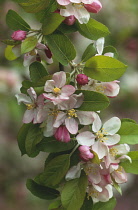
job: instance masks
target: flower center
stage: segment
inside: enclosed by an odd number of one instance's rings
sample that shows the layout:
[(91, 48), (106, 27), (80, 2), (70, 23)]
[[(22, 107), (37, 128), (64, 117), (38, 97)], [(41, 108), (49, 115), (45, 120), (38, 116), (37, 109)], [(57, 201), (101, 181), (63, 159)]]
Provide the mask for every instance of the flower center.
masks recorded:
[(79, 6), (78, 9), (81, 8), (85, 7), (84, 6), (84, 4), (82, 3), (72, 3), (73, 6), (78, 5)]
[(108, 138), (104, 136), (108, 134), (103, 127), (102, 129), (97, 132), (96, 135), (98, 140), (100, 140), (100, 142), (106, 142), (104, 141), (108, 140)]
[(58, 114), (60, 111), (57, 109), (52, 109), (54, 110), (50, 110), (49, 115), (54, 116), (56, 118)]
[(106, 87), (100, 84), (98, 85), (96, 85), (95, 90), (96, 91), (102, 93), (103, 93), (106, 88)]
[(57, 87), (53, 89), (53, 93), (57, 95), (61, 92), (60, 88), (57, 88)]
[(115, 148), (111, 148), (110, 151), (110, 153), (112, 156), (116, 156), (118, 152), (119, 151)]
[(34, 104), (26, 104), (27, 108), (27, 110), (30, 110), (35, 108), (37, 106)]
[(67, 114), (69, 119), (73, 117), (77, 117), (76, 111), (73, 109), (69, 110), (68, 109)]
[(120, 167), (116, 170), (115, 171), (120, 174), (123, 172), (123, 167), (122, 166), (118, 166)]
[(99, 196), (99, 192), (92, 187), (89, 187), (88, 196), (88, 200), (89, 198), (89, 197), (93, 197), (97, 198)]

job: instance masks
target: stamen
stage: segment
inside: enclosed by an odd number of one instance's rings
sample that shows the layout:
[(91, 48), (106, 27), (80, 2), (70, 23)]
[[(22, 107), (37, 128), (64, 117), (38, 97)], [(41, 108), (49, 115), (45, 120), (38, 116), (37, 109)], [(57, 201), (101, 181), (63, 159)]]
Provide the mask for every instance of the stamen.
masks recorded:
[(53, 93), (57, 95), (61, 92), (60, 88), (57, 88), (57, 87), (53, 89)]
[(118, 152), (119, 151), (115, 148), (110, 148), (110, 153), (112, 156), (116, 156)]
[(27, 108), (27, 110), (30, 110), (36, 107), (36, 105), (34, 104), (26, 104)]
[(73, 117), (77, 117), (76, 111), (73, 109), (69, 110), (68, 109), (67, 114), (69, 119)]

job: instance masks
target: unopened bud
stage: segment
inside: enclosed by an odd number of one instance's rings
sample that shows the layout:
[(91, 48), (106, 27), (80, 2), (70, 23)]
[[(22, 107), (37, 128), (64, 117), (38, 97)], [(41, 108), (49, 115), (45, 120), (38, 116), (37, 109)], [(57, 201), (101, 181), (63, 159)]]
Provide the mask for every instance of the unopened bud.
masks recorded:
[(84, 161), (89, 161), (90, 158), (91, 160), (94, 156), (93, 153), (90, 152), (90, 148), (88, 146), (84, 145), (79, 147), (80, 154), (80, 158)]
[(54, 136), (56, 139), (56, 140), (67, 143), (68, 142), (70, 141), (70, 136), (69, 132), (66, 127), (67, 126), (62, 125), (58, 128), (57, 129), (54, 135)]
[(76, 78), (77, 83), (80, 85), (86, 85), (87, 84), (89, 80), (88, 81), (88, 76), (84, 74), (78, 74)]
[(16, 31), (14, 31), (11, 37), (13, 40), (16, 40), (20, 41), (25, 39), (26, 38), (27, 32), (26, 31), (18, 30)]
[(66, 18), (63, 22), (67, 25), (73, 25), (75, 23), (76, 19), (74, 15), (73, 15), (66, 17)]
[(94, 0), (94, 2), (90, 4), (84, 4), (84, 6), (88, 12), (94, 13), (98, 13), (102, 8), (102, 5), (100, 1), (98, 0)]

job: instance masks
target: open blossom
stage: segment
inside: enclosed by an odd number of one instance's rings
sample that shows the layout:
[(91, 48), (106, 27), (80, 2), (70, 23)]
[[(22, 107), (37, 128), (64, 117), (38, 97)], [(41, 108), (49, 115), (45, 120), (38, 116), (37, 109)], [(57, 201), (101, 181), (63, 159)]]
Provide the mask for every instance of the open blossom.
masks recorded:
[(18, 30), (16, 32), (15, 30), (11, 36), (11, 37), (13, 40), (17, 40), (20, 41), (25, 39), (27, 34), (27, 32), (26, 31)]
[(111, 164), (110, 167), (110, 172), (116, 183), (121, 184), (127, 182), (127, 176), (125, 171), (123, 167), (121, 166), (118, 165), (120, 164)]
[(65, 85), (66, 83), (66, 73), (62, 71), (60, 72), (56, 72), (58, 73), (53, 74), (52, 80), (47, 80), (44, 87), (44, 91), (48, 93), (43, 93), (44, 98), (45, 98), (52, 101), (54, 104), (55, 105), (62, 102), (62, 101), (69, 100), (69, 97), (75, 92), (75, 88), (71, 85)]
[(27, 92), (29, 96), (26, 95), (21, 93), (22, 94), (17, 94), (16, 97), (18, 101), (19, 105), (21, 102), (24, 103), (26, 105), (27, 109), (25, 112), (23, 119), (24, 124), (25, 123), (28, 123), (33, 122), (34, 124), (43, 122), (44, 118), (43, 117), (45, 116), (41, 115), (40, 114), (41, 111), (42, 113), (44, 104), (44, 99), (42, 95), (41, 95), (37, 97), (36, 93), (32, 87), (30, 87), (27, 91)]

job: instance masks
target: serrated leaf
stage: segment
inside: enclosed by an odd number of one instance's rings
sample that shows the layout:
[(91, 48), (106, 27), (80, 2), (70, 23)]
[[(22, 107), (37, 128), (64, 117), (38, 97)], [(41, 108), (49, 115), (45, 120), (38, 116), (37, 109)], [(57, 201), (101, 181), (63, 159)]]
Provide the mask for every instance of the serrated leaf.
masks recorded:
[(19, 16), (15, 11), (11, 10), (9, 10), (6, 16), (6, 22), (9, 28), (10, 28), (14, 30), (20, 30), (18, 29), (25, 31), (29, 31), (30, 29), (30, 27), (27, 22), (23, 20), (22, 17)]
[(76, 94), (83, 93), (84, 97), (83, 104), (77, 109), (84, 111), (95, 111), (102, 110), (108, 107), (109, 103), (109, 99), (104, 95), (101, 93), (100, 93), (93, 91), (82, 90), (78, 90), (75, 92)]
[(132, 162), (131, 164), (129, 160), (127, 160), (125, 161), (120, 164), (124, 169), (127, 173), (138, 174), (138, 151), (132, 151), (127, 154), (132, 160)]
[(26, 185), (28, 190), (34, 195), (42, 199), (50, 200), (55, 199), (60, 195), (59, 191), (56, 190), (45, 186), (43, 186), (37, 183), (33, 180), (32, 179), (28, 179)]
[(53, 186), (53, 187), (61, 182), (61, 181), (67, 172), (69, 168), (70, 162), (70, 156), (67, 154), (63, 155), (61, 155), (53, 159), (47, 164), (43, 173), (40, 177), (40, 183), (41, 181), (44, 185), (49, 186)]
[(81, 59), (83, 63), (84, 62), (85, 62), (89, 59), (96, 54), (96, 49), (93, 43), (92, 43), (89, 45), (88, 46), (84, 52)]
[(88, 183), (87, 175), (86, 177), (85, 173), (82, 173), (80, 177), (81, 178), (76, 179), (66, 182), (65, 186), (64, 187), (61, 194), (61, 199), (63, 207), (67, 210), (79, 210), (81, 207), (84, 201), (86, 192), (86, 188)]
[(8, 45), (5, 50), (5, 57), (6, 59), (11, 61), (16, 59), (17, 58), (13, 52), (12, 49), (14, 46)]
[(54, 32), (63, 21), (65, 18), (60, 15), (57, 13), (51, 13), (50, 15), (49, 13), (49, 17), (48, 15), (43, 22), (42, 29), (42, 34), (44, 35), (48, 35)]
[(35, 48), (38, 42), (37, 37), (35, 36), (31, 36), (27, 38), (22, 42), (21, 47), (21, 54), (23, 54), (29, 52)]
[(50, 152), (54, 153), (55, 152), (59, 152), (68, 150), (72, 149), (75, 145), (75, 142), (73, 141), (67, 142), (69, 143), (60, 142), (54, 139), (54, 137), (50, 137), (46, 138), (46, 136), (37, 146), (37, 148), (41, 151), (46, 152)]
[(48, 76), (48, 74), (45, 68), (41, 63), (36, 61), (37, 62), (33, 62), (29, 67), (30, 75), (30, 77), (33, 83), (34, 81), (34, 83), (39, 82), (37, 81), (41, 79), (45, 76)]
[(23, 2), (19, 3), (22, 8), (28, 13), (36, 13), (42, 10), (43, 10), (48, 6), (49, 2), (45, 0), (27, 0), (29, 1), (24, 0)]
[(121, 137), (119, 144), (120, 142), (120, 144), (125, 143), (133, 145), (138, 144), (138, 124), (135, 123), (129, 120), (130, 121), (126, 120), (128, 121), (122, 121), (120, 131), (119, 129), (118, 133)]
[(67, 65), (70, 61), (74, 59), (76, 55), (76, 52), (73, 45), (67, 36), (66, 36), (60, 32), (57, 32), (50, 35), (46, 36), (45, 37), (47, 41), (47, 43), (50, 49), (54, 55), (57, 60), (63, 65)]
[(95, 56), (89, 59), (86, 63), (84, 69), (84, 74), (85, 74), (93, 79), (100, 80), (98, 81), (108, 82), (113, 81), (121, 77), (124, 73), (127, 67), (126, 65), (119, 61), (111, 57), (107, 56), (106, 56), (100, 55), (102, 56)]
[(106, 202), (99, 202), (94, 205), (92, 210), (114, 210), (114, 209), (116, 205), (116, 200), (114, 197), (112, 198), (108, 201)]
[(107, 27), (101, 23), (93, 19), (90, 19), (88, 23), (86, 24), (81, 24), (77, 21), (76, 25), (78, 29), (78, 30), (80, 33), (82, 35), (89, 39), (94, 40), (96, 40), (102, 37), (104, 37), (110, 34), (110, 33)]

